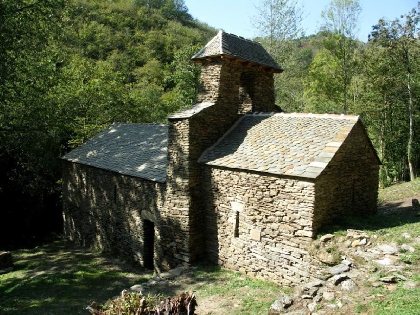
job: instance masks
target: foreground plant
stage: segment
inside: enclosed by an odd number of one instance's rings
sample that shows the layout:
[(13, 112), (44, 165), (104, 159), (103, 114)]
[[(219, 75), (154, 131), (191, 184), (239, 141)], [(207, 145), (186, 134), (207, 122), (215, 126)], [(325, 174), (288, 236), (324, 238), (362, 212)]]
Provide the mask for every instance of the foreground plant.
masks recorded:
[(193, 315), (197, 304), (195, 294), (191, 292), (185, 292), (173, 297), (169, 297), (163, 300), (161, 295), (149, 295), (145, 296), (140, 293), (123, 290), (121, 296), (108, 301), (103, 305), (98, 305), (94, 302), (86, 308), (92, 315), (158, 315), (162, 314), (169, 315)]

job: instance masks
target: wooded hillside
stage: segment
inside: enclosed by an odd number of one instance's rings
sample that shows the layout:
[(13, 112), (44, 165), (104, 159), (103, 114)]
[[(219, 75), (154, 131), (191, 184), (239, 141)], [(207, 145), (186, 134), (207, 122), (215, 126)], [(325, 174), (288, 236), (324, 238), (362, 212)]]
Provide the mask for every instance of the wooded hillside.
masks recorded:
[(164, 122), (168, 114), (193, 104), (198, 82), (199, 69), (190, 63), (190, 57), (217, 32), (213, 29), (192, 19), (182, 1), (174, 0), (135, 1), (131, 0), (106, 1), (96, 0), (2, 0), (0, 11), (0, 124), (0, 245), (8, 245), (10, 240), (31, 240), (32, 236), (39, 235), (50, 231), (52, 226), (59, 231), (60, 213), (60, 157), (72, 147), (79, 145), (106, 126), (114, 122)]

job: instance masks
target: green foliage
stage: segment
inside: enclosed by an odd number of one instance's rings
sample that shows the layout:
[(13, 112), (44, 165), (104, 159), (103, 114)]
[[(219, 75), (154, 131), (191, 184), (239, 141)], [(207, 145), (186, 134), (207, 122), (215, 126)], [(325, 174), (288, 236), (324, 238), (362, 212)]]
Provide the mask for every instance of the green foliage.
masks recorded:
[(420, 147), (416, 131), (420, 122), (419, 109), (420, 81), (419, 73), (420, 63), (417, 57), (420, 51), (420, 40), (417, 35), (420, 19), (420, 11), (413, 10), (408, 14), (392, 22), (381, 20), (373, 28), (370, 41), (364, 50), (363, 59), (363, 66), (364, 72), (361, 77), (365, 84), (365, 102), (361, 106), (361, 113), (369, 122), (370, 130), (384, 164), (381, 171), (381, 180), (384, 185), (388, 185), (393, 182), (408, 178), (413, 181), (415, 175), (415, 171), (419, 163)]
[[(337, 105), (332, 112), (339, 112), (347, 114), (349, 110), (349, 102), (351, 81), (356, 71), (356, 63), (354, 58), (356, 47), (357, 47), (354, 34), (361, 8), (358, 0), (331, 0), (329, 7), (321, 13), (324, 19), (324, 24), (323, 28), (326, 32), (326, 36), (323, 42), (323, 46), (330, 54), (324, 54), (322, 65), (317, 67), (318, 71), (323, 72), (323, 80), (327, 75), (330, 80), (326, 84), (334, 82), (334, 86), (327, 89), (330, 93), (327, 98), (331, 95), (331, 91), (334, 91), (334, 99), (328, 99)], [(307, 92), (312, 100), (318, 103), (323, 101), (322, 96), (326, 96), (323, 92), (315, 89), (309, 89)], [(331, 68), (328, 61), (334, 64)]]
[(306, 111), (318, 113), (341, 113), (342, 91), (339, 80), (337, 80), (336, 74), (339, 70), (339, 62), (329, 50), (325, 49), (321, 49), (314, 58), (310, 66), (306, 80), (305, 93)]
[(308, 75), (308, 70), (313, 58), (313, 51), (310, 43), (308, 44), (306, 39), (288, 41), (283, 43), (283, 56), (279, 62), (284, 71), (281, 75), (276, 76), (275, 81), (275, 87), (277, 103), (285, 112), (302, 112), (305, 106), (303, 93), (304, 89), (304, 78)]
[[(3, 222), (17, 220), (22, 212), (29, 218), (46, 212), (46, 199), (56, 199), (59, 192), (60, 164), (58, 158), (70, 148), (79, 145), (103, 128), (113, 122), (164, 122), (168, 114), (194, 104), (199, 71), (189, 60), (194, 50), (203, 45), (215, 31), (209, 28), (194, 22), (188, 13), (183, 0), (144, 1), (122, 0), (113, 1), (95, 0), (47, 1), (27, 0), (12, 1), (6, 0), (1, 2), (0, 19), (0, 103), (0, 162), (3, 171), (0, 176), (0, 199), (3, 205), (14, 199), (25, 201), (27, 205), (15, 203), (16, 207), (7, 207)], [(0, 227), (0, 232), (10, 236), (6, 228)], [(14, 228), (9, 224), (12, 231), (26, 230)], [(50, 206), (56, 207), (56, 202), (52, 201)], [(54, 210), (59, 216), (59, 208)]]
[(92, 309), (91, 314), (99, 315), (136, 314), (142, 315), (143, 314), (150, 314), (160, 303), (160, 301), (164, 300), (163, 296), (157, 295), (151, 295), (143, 296), (142, 294), (134, 292), (124, 292), (121, 296), (107, 301), (104, 305), (94, 309)]
[(363, 44), (353, 39), (357, 19), (360, 9), (357, 1), (333, 0), (328, 10), (324, 12), (326, 32), (318, 34), (318, 48), (303, 80), (305, 111), (321, 113), (346, 113), (360, 115), (364, 121), (383, 165), (380, 171), (380, 181), (383, 186), (387, 186), (395, 182), (408, 179), (413, 180), (420, 163), (420, 151), (419, 138), (416, 133), (420, 122), (419, 103), (420, 87), (419, 64), (420, 42), (418, 35), (420, 18), (419, 9), (413, 10), (399, 19), (389, 22), (381, 20), (374, 27), (368, 43)]

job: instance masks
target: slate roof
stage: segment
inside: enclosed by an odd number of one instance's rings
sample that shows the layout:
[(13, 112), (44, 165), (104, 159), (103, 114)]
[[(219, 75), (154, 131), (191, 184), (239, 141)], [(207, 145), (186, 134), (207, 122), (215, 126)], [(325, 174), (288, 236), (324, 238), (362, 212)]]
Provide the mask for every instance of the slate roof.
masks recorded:
[(226, 55), (246, 61), (252, 62), (269, 68), (277, 72), (281, 72), (283, 71), (275, 61), (262, 46), (263, 45), (233, 34), (227, 33), (221, 30), (220, 30), (216, 36), (211, 40), (197, 53), (191, 58), (194, 60), (198, 60), (213, 57)]
[(84, 144), (76, 148), (64, 156), (63, 159), (116, 172), (122, 174), (138, 177), (158, 182), (166, 182), (168, 127), (164, 125), (140, 124), (113, 124), (108, 128), (89, 140)]
[(201, 103), (195, 104), (193, 107), (179, 112), (174, 113), (169, 116), (168, 115), (168, 119), (182, 119), (189, 118), (202, 111), (207, 108), (212, 106), (216, 104), (212, 102), (203, 102)]
[(200, 158), (199, 162), (211, 165), (237, 169), (257, 171), (274, 174), (311, 178), (316, 178), (324, 170), (359, 119), (358, 116), (277, 113), (275, 114), (250, 114), (243, 117), (213, 146), (206, 150)]

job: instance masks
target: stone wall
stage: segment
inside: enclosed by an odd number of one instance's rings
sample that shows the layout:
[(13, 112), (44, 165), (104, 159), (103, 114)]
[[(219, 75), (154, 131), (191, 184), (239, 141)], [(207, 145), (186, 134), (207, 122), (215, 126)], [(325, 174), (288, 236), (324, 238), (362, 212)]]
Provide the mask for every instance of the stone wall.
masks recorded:
[(285, 284), (302, 282), (308, 280), (314, 274), (310, 256), (307, 249), (312, 240), (312, 219), (315, 199), (314, 192), (315, 187), (313, 182), (295, 179), (283, 178), (262, 174), (246, 172), (206, 166), (204, 179), (206, 212), (206, 238), (207, 255), (211, 262), (258, 277), (263, 278)]
[(162, 226), (164, 233), (161, 237), (162, 248), (170, 267), (174, 267), (181, 262), (189, 263), (191, 259), (189, 250), (190, 246), (190, 214), (191, 204), (190, 185), (189, 176), (190, 178), (189, 160), (190, 150), (189, 123), (188, 119), (182, 119), (180, 120), (172, 120), (169, 125), (168, 134), (168, 157), (167, 180), (167, 195), (165, 205), (161, 210)]
[(220, 76), (222, 68), (222, 62), (219, 60), (210, 60), (202, 64), (200, 81), (199, 94), (197, 98), (197, 103), (206, 102), (215, 102), (219, 98), (219, 94)]
[[(145, 252), (155, 253), (155, 261), (161, 260), (162, 252), (159, 246), (160, 242), (160, 216), (159, 211), (163, 205), (165, 190), (165, 184), (135, 178), (88, 166), (64, 161), (63, 166), (63, 201), (64, 233), (71, 240), (83, 246), (95, 248), (112, 253), (124, 258), (138, 263), (143, 266), (145, 262)], [(154, 248), (144, 248), (145, 235), (143, 228), (144, 220), (155, 223), (155, 233), (145, 237), (154, 240)]]
[(373, 214), (377, 208), (378, 183), (379, 161), (364, 129), (362, 124), (358, 122), (350, 133), (345, 141), (336, 153), (330, 163), (317, 179), (315, 189), (316, 193), (315, 206), (315, 213), (313, 227), (315, 231), (341, 217), (343, 218), (356, 214), (364, 215)]

